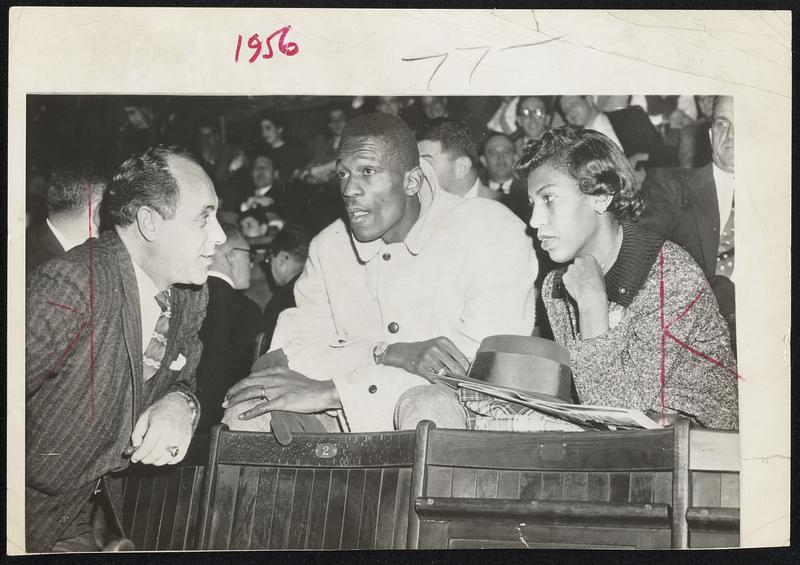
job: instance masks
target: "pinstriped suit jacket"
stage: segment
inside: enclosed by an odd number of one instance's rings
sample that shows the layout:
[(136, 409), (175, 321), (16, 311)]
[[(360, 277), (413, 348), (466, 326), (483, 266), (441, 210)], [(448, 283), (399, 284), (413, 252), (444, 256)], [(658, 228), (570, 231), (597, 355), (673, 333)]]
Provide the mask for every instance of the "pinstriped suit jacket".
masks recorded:
[[(130, 255), (115, 231), (111, 231), (39, 266), (27, 279), (26, 299), (26, 543), (28, 551), (49, 551), (89, 498), (99, 478), (103, 479), (118, 521), (121, 493), (113, 472), (125, 468), (129, 461), (120, 455), (129, 444), (133, 427), (141, 412), (169, 392), (179, 390), (192, 394), (195, 387), (195, 370), (203, 348), (197, 335), (204, 319), (208, 295), (207, 286), (174, 288), (171, 300), (172, 315), (164, 360), (158, 373), (148, 383), (143, 382), (140, 306), (137, 285)], [(182, 353), (188, 362), (178, 371), (169, 367)]]

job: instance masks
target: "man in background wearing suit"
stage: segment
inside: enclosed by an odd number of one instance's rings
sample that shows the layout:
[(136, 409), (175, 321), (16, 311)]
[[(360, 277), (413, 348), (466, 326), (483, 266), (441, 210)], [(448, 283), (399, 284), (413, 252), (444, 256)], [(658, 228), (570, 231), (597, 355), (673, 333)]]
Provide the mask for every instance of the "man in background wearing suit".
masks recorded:
[(251, 266), (249, 245), (236, 225), (222, 221), (221, 225), (226, 237), (225, 243), (220, 246), (214, 255), (208, 273), (209, 302), (200, 335), (203, 346), (202, 356), (197, 369), (197, 396), (201, 405), (201, 415), (197, 433), (208, 432), (212, 426), (220, 422), (223, 414), (222, 404), (226, 391), (237, 382), (248, 375), (253, 361), (253, 351), (256, 335), (259, 331), (261, 310), (258, 305), (243, 293), (250, 285)]
[(67, 551), (96, 551), (103, 543), (96, 539), (92, 524), (99, 512), (109, 517), (112, 529), (120, 529), (121, 483), (114, 473), (127, 467), (130, 462), (154, 465), (175, 464), (183, 459), (198, 420), (199, 407), (194, 394), (195, 372), (202, 348), (198, 335), (207, 303), (206, 277), (216, 247), (226, 239), (215, 217), (218, 200), (210, 178), (193, 158), (180, 149), (160, 146), (136, 154), (122, 164), (109, 185), (104, 198), (104, 217), (111, 229), (39, 267), (28, 277), (26, 293), (26, 549), (30, 552)]
[(642, 186), (645, 203), (645, 210), (640, 222), (645, 226), (684, 247), (702, 268), (718, 301), (721, 313), (728, 323), (734, 352), (736, 343), (735, 320), (734, 249), (734, 117), (733, 97), (720, 95), (714, 102), (710, 134), (712, 153), (712, 162), (703, 167), (691, 169), (677, 168), (655, 169), (649, 172)]
[(439, 185), (448, 192), (466, 198), (486, 198), (500, 201), (501, 194), (486, 187), (479, 178), (477, 169), (478, 161), (477, 147), (465, 123), (447, 118), (438, 118), (430, 121), (419, 137), (418, 148), (420, 156), (430, 161), (435, 169)]
[(65, 168), (56, 169), (50, 177), (46, 197), (48, 214), (45, 223), (30, 227), (26, 233), (26, 275), (48, 259), (60, 255), (84, 242), (91, 235), (96, 237), (99, 233), (99, 209), (107, 182), (93, 169)]

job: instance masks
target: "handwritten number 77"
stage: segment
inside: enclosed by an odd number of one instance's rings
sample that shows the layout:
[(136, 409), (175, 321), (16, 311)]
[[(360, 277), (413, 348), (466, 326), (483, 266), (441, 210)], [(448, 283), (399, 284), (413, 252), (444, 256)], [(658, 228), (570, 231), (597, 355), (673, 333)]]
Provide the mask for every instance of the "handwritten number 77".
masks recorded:
[[(258, 33), (252, 34), (247, 40), (247, 47), (252, 50), (252, 54), (247, 62), (251, 64), (257, 60), (260, 56), (264, 59), (273, 59), (274, 53), (271, 42), (276, 36), (280, 36), (278, 40), (278, 50), (284, 55), (289, 56), (293, 56), (299, 53), (299, 47), (296, 42), (286, 41), (286, 36), (291, 29), (291, 26), (286, 26), (274, 32), (265, 38), (263, 44)], [(237, 37), (237, 42), (235, 54), (235, 62), (239, 61), (243, 37), (240, 33)], [(266, 52), (262, 55), (262, 48), (266, 46)]]

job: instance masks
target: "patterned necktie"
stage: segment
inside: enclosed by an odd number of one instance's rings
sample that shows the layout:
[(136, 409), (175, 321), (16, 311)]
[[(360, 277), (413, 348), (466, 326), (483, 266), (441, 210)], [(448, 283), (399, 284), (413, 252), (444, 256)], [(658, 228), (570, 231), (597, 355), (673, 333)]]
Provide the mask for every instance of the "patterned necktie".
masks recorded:
[(166, 338), (169, 326), (169, 320), (171, 315), (169, 290), (159, 292), (154, 298), (161, 309), (161, 314), (156, 324), (150, 341), (143, 355), (143, 373), (145, 382), (152, 378), (160, 368), (163, 359), (166, 351)]
[(715, 274), (725, 276), (729, 278), (732, 276), (735, 256), (734, 255), (734, 204), (733, 201), (730, 215), (720, 235), (720, 242), (718, 252)]

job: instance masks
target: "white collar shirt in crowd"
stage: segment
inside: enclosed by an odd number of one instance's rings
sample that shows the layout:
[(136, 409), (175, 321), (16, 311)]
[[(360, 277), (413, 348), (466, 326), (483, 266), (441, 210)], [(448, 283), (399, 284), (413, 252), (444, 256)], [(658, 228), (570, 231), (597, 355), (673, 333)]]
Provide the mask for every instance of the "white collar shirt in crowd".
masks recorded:
[(49, 228), (65, 252), (83, 243), (83, 241), (74, 241), (69, 239), (56, 228), (50, 220), (49, 217), (46, 221)]
[(393, 429), (394, 407), (400, 395), (411, 387), (427, 384), (426, 380), (401, 369), (375, 364), (371, 351), (377, 342), (418, 342), (444, 335), (471, 359), (483, 338), (499, 334), (530, 335), (534, 324), (535, 290), (533, 286), (539, 267), (524, 224), (500, 203), (485, 199), (463, 199), (438, 188), (432, 167), (424, 159), (421, 165), (426, 178), (420, 193), (421, 214), (403, 242), (389, 244), (379, 240), (361, 243), (351, 237), (343, 220), (337, 220), (312, 241), (304, 270), (295, 286), (296, 307), (281, 313), (270, 349), (283, 348), (292, 369), (318, 380), (333, 379), (343, 408), (346, 429), (353, 431), (383, 431)]
[(226, 282), (231, 288), (235, 288), (233, 281), (229, 276), (221, 272), (211, 270), (208, 271), (208, 276), (212, 276), (220, 279)]
[(501, 182), (490, 180), (489, 179), (488, 188), (494, 191), (502, 190), (503, 194), (508, 195), (510, 191), (513, 179), (510, 178)]
[(476, 180), (472, 187), (463, 196), (463, 198), (470, 199), (479, 197), (479, 191), (482, 184), (480, 178), (476, 178)]
[(154, 297), (160, 292), (157, 286), (153, 281), (136, 262), (132, 260), (137, 283), (140, 304), (142, 335), (142, 350), (143, 354), (150, 342), (156, 325), (161, 314), (161, 309)]
[(271, 189), (273, 185), (269, 185), (269, 186), (258, 188), (255, 189), (254, 194), (257, 196), (264, 196), (268, 194), (268, 193)]
[(720, 216), (720, 229), (722, 230), (728, 221), (733, 205), (735, 182), (735, 177), (733, 173), (726, 172), (721, 169), (714, 163), (712, 167)]
[(619, 140), (607, 115), (602, 112), (598, 112), (592, 123), (586, 126), (586, 129), (591, 129), (600, 132), (608, 137), (618, 145), (618, 147), (623, 148)]

